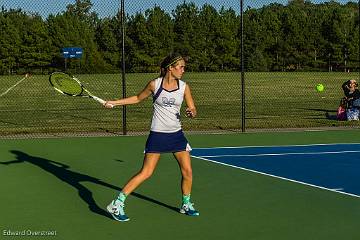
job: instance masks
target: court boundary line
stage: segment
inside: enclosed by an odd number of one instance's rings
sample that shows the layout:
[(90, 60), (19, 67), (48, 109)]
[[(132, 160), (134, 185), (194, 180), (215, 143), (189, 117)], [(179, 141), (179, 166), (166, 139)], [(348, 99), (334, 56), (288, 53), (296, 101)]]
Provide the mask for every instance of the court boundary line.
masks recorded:
[(353, 150), (355, 151), (348, 150), (350, 151), (343, 151), (325, 152), (301, 152), (295, 153), (297, 152), (290, 153), (292, 152), (286, 153), (272, 153), (254, 154), (238, 154), (220, 155), (207, 155), (201, 156), (199, 157), (207, 158), (230, 157), (249, 157), (274, 156), (278, 156), (297, 155), (318, 155), (333, 154), (352, 153), (360, 153), (360, 151), (358, 150)]
[(296, 147), (315, 146), (323, 146), (342, 145), (360, 145), (360, 143), (327, 143), (323, 144), (303, 144), (285, 145), (260, 145), (242, 146), (233, 146), (215, 147), (208, 147), (200, 148), (202, 147), (196, 148), (193, 149), (202, 149), (200, 150), (207, 149), (223, 149), (242, 148), (254, 148), (258, 147), (262, 148), (267, 147)]
[(212, 160), (201, 157), (199, 157), (191, 155), (193, 157), (202, 160), (218, 164), (243, 170), (246, 171), (274, 178), (299, 184), (323, 190), (325, 190), (336, 193), (353, 197), (360, 198), (360, 196), (358, 195), (345, 192), (339, 191), (340, 188), (332, 189), (321, 186), (316, 185), (304, 182), (275, 175), (262, 172), (246, 168), (237, 166)]

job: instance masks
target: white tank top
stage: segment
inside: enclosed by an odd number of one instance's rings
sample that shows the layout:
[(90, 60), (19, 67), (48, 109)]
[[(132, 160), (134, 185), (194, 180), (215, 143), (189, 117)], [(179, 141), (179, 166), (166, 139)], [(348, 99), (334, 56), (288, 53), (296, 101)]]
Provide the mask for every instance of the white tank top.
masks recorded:
[(181, 106), (183, 101), (186, 83), (181, 80), (178, 80), (178, 88), (172, 91), (168, 91), (162, 88), (163, 78), (156, 78), (155, 81), (155, 90), (153, 94), (153, 114), (151, 126), (151, 131), (158, 132), (172, 133), (181, 130), (180, 113)]

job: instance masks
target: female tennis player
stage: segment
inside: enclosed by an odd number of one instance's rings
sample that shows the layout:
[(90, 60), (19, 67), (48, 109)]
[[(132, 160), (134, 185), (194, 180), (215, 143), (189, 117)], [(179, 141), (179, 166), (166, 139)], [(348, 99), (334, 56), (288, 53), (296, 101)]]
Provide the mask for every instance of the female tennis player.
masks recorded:
[(182, 178), (181, 182), (182, 198), (181, 213), (191, 216), (198, 216), (199, 212), (194, 209), (193, 205), (190, 201), (190, 195), (192, 187), (192, 170), (190, 154), (191, 148), (182, 130), (180, 119), (180, 109), (184, 98), (187, 106), (186, 115), (192, 118), (196, 116), (196, 108), (191, 93), (189, 85), (180, 79), (185, 71), (185, 60), (180, 54), (170, 54), (162, 61), (160, 77), (150, 81), (144, 89), (137, 95), (118, 100), (108, 101), (103, 105), (108, 108), (121, 105), (137, 104), (152, 95), (153, 99), (153, 113), (150, 131), (145, 148), (145, 154), (142, 168), (128, 181), (119, 194), (106, 208), (114, 218), (119, 221), (128, 221), (129, 219), (124, 210), (124, 204), (126, 197), (138, 187), (138, 186), (152, 175), (160, 158), (161, 153), (173, 153), (180, 167)]

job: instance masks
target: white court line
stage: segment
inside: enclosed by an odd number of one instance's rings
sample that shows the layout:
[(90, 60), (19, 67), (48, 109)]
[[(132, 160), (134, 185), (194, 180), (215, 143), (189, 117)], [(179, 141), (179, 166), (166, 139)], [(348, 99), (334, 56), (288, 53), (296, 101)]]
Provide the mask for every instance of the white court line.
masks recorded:
[(17, 82), (12, 86), (2, 93), (1, 92), (0, 97), (4, 96), (5, 95), (11, 90), (14, 88), (23, 81), (27, 78), (26, 76)]
[(228, 157), (249, 157), (268, 156), (277, 156), (296, 155), (316, 155), (331, 154), (335, 154), (354, 153), (360, 153), (360, 150), (356, 150), (352, 151), (351, 150), (349, 151), (341, 151), (323, 152), (303, 152), (295, 153), (297, 152), (291, 153), (274, 153), (256, 154), (246, 154), (220, 155), (199, 156), (199, 157), (208, 158)]
[(291, 147), (297, 147), (316, 146), (327, 146), (346, 145), (359, 145), (360, 147), (360, 143), (331, 143), (329, 144), (311, 144), (287, 145), (264, 145), (238, 146), (230, 146), (218, 147), (214, 147), (196, 148), (197, 149), (205, 150), (208, 149), (228, 149), (241, 148), (239, 149), (246, 148), (268, 148)]
[(333, 192), (337, 193), (354, 197), (359, 198), (360, 198), (360, 196), (358, 195), (353, 194), (340, 191), (342, 189), (331, 189), (324, 187), (295, 180), (274, 175), (245, 168), (236, 166), (229, 164), (224, 163), (215, 161), (201, 157), (193, 156), (191, 156), (198, 159), (207, 161), (222, 165), (223, 165), (235, 168), (240, 169), (258, 174), (268, 176), (279, 179), (308, 186), (316, 188)]

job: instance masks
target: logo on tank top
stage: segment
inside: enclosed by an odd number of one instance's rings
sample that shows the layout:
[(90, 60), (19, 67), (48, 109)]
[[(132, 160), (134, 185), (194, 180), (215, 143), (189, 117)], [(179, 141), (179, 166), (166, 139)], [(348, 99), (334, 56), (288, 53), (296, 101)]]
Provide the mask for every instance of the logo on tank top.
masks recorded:
[(164, 107), (171, 107), (175, 105), (175, 98), (171, 98), (169, 99), (166, 97), (162, 97), (162, 103)]

